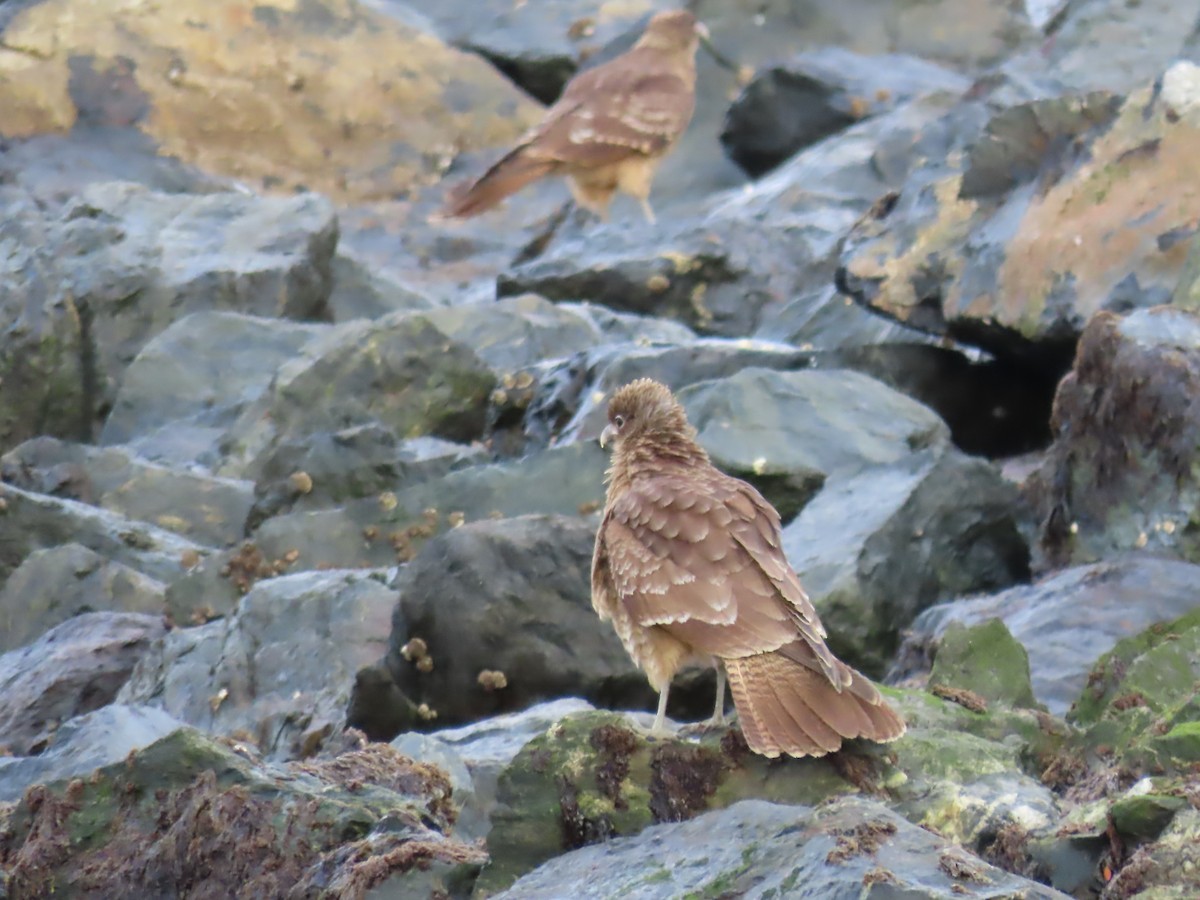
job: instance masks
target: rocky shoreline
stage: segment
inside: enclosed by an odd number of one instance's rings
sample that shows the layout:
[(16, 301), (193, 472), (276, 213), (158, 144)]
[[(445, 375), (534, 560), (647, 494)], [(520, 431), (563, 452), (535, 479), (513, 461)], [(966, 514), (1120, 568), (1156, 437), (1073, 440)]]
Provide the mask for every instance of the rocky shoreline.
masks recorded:
[[(0, 899), (57, 896), (432, 898), (955, 897), (1189, 898), (1200, 894), (1200, 185), (1200, 2), (921, 0), (691, 3), (723, 58), (698, 57), (697, 116), (655, 183), (656, 225), (622, 197), (607, 224), (563, 208), (565, 187), (544, 181), (468, 223), (436, 220), (447, 186), (482, 170), (578, 69), (626, 50), (660, 2), (448, 0), (432, 11), (397, 0), (159, 6), (42, 0), (0, 6)], [(610, 392), (642, 375), (671, 385), (716, 465), (755, 484), (783, 515), (785, 551), (820, 611), (836, 653), (880, 681), (910, 728), (894, 745), (859, 743), (824, 759), (768, 761), (749, 752), (736, 729), (651, 741), (645, 733), (655, 696), (590, 603), (588, 575), (607, 458), (596, 442)], [(708, 715), (713, 673), (695, 670), (677, 680), (669, 713), (679, 723)]]

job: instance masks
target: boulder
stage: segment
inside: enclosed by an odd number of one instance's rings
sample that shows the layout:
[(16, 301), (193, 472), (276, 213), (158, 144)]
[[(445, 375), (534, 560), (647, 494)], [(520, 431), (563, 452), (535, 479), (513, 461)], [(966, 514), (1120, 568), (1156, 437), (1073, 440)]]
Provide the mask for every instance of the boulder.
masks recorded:
[(0, 586), (0, 654), (30, 643), (53, 627), (84, 613), (111, 611), (162, 615), (165, 610), (164, 587), (162, 583), (118, 562), (114, 562), (77, 543), (64, 543), (51, 548), (32, 551)]
[(249, 482), (207, 476), (194, 471), (183, 471), (148, 462), (124, 447), (99, 447), (66, 443), (52, 438), (39, 438), (26, 442), (0, 458), (0, 477), (6, 482), (41, 493), (71, 498), (173, 531), (202, 544), (219, 547), (232, 544), (244, 538), (255, 487)]
[(1099, 311), (1125, 312), (1168, 302), (1179, 280), (1194, 223), (1190, 193), (1178, 188), (1200, 144), (1200, 108), (1191, 99), (1196, 66), (1180, 61), (1155, 82), (1121, 97), (1102, 92), (1033, 100), (997, 111), (964, 155), (932, 160), (912, 171), (898, 195), (858, 223), (846, 237), (838, 277), (839, 287), (858, 301), (911, 326), (1043, 365), (1059, 365), (1090, 318)]
[(1088, 563), (1124, 552), (1141, 551), (1200, 562), (1200, 546), (1189, 523), (1200, 501), (1200, 487), (1196, 467), (1200, 444), (1200, 315), (1169, 307), (1138, 311), (1126, 317), (1104, 312), (1091, 319), (1081, 338), (1072, 370), (1059, 385), (1051, 425), (1056, 438), (1044, 465), (1028, 486), (1041, 518), (1040, 550), (1051, 564)]
[(217, 742), (189, 728), (181, 728), (91, 775), (31, 788), (13, 810), (0, 840), (0, 866), (8, 871), (8, 889), (18, 896), (56, 895), (70, 898), (132, 893), (139, 896), (232, 894), (360, 897), (377, 884), (389, 883), (393, 895), (434, 900), (450, 886), (469, 885), (486, 855), (479, 848), (446, 838), (453, 819), (449, 783), (437, 768), (414, 762), (383, 744), (357, 744), (329, 759), (278, 766), (263, 762), (245, 747)]
[(1029, 585), (1020, 585), (992, 595), (953, 600), (928, 608), (913, 623), (889, 678), (909, 678), (928, 668), (925, 658), (954, 622), (971, 628), (998, 617), (1028, 654), (1033, 695), (1055, 715), (1064, 715), (1084, 688), (1097, 655), (1109, 652), (1120, 639), (1131, 637), (1156, 623), (1173, 620), (1198, 606), (1194, 590), (1200, 566), (1154, 557), (1128, 557), (1107, 562), (1069, 568)]
[(87, 713), (111, 703), (138, 663), (166, 631), (161, 617), (134, 613), (96, 612), (81, 614), (58, 625), (31, 644), (0, 656), (0, 729), (7, 752), (19, 755), (35, 754), (45, 748), (60, 725), (75, 716)]
[(85, 776), (99, 768), (124, 761), (131, 753), (152, 743), (182, 727), (182, 723), (162, 710), (112, 703), (94, 711), (73, 717), (62, 724), (54, 734), (48, 746), (37, 755), (21, 757), (0, 757), (0, 804), (19, 800), (29, 786)]
[(197, 627), (173, 630), (147, 654), (120, 693), (120, 702), (154, 706), (213, 735), (228, 736), (255, 745), (264, 756), (277, 759), (307, 758), (343, 731), (356, 672), (380, 659), (386, 650), (387, 623), (397, 599), (396, 594), (369, 573), (332, 571), (292, 575), (264, 580), (245, 593), (232, 616)]
[(469, 523), (431, 539), (401, 574), (396, 585), (401, 597), (394, 619), (387, 665), (396, 684), (413, 705), (425, 708), (407, 727), (424, 729), (472, 721), (490, 714), (517, 711), (548, 698), (575, 696), (614, 706), (650, 706), (655, 698), (643, 675), (635, 668), (610, 625), (600, 622), (590, 603), (590, 570), (595, 524), (561, 516), (527, 516)]
[(512, 140), (534, 121), (538, 108), (482, 60), (446, 46), (430, 34), (347, 0), (319, 0), (305, 8), (237, 2), (224, 17), (211, 17), (211, 7), (182, 1), (165, 11), (105, 1), (81, 11), (64, 0), (18, 10), (5, 24), (5, 45), (20, 49), (0, 66), (5, 91), (0, 113), (10, 137), (91, 129), (133, 130), (151, 140), (161, 152), (263, 189), (292, 193), (300, 187), (319, 191), (342, 202), (394, 196), (435, 181), (454, 154), (454, 148), (488, 146)]
[(548, 900), (562, 896), (565, 889), (578, 898), (627, 897), (734, 896), (762, 899), (785, 896), (900, 896), (923, 900), (936, 898), (1021, 896), (1029, 898), (1067, 898), (1065, 894), (987, 864), (936, 835), (906, 822), (878, 801), (867, 798), (845, 798), (819, 809), (749, 799), (687, 822), (657, 825), (638, 835), (576, 850), (544, 864), (495, 897), (507, 900)]
[(7, 578), (33, 551), (54, 548), (67, 543), (78, 543), (107, 559), (127, 566), (157, 581), (169, 583), (180, 575), (187, 567), (202, 560), (209, 550), (172, 532), (76, 501), (38, 494), (0, 483), (0, 571), (0, 578)]
[(984, 702), (995, 702), (1014, 707), (1032, 708), (1037, 706), (1032, 689), (1028, 654), (1009, 632), (1002, 620), (995, 618), (969, 628), (958, 623), (951, 623), (942, 634), (927, 687), (936, 693), (964, 691)]
[(148, 459), (182, 467), (197, 461), (213, 467), (221, 460), (221, 440), (243, 410), (265, 392), (276, 372), (286, 362), (304, 354), (307, 348), (330, 331), (330, 327), (224, 312), (198, 312), (180, 319), (146, 344), (127, 370), (100, 438), (103, 444), (129, 444)]
[(485, 426), (485, 403), (495, 384), (495, 376), (469, 347), (447, 336), (423, 313), (396, 313), (374, 322), (353, 322), (334, 328), (310, 353), (280, 366), (267, 391), (245, 410), (223, 439), (230, 455), (221, 472), (242, 472), (256, 479), (266, 456), (281, 442), (312, 433), (379, 423), (401, 437), (432, 435), (464, 442), (481, 437)]
[(942, 92), (959, 96), (969, 87), (968, 79), (949, 69), (903, 53), (870, 57), (839, 47), (830, 46), (804, 51), (783, 62), (761, 68), (729, 107), (721, 134), (722, 145), (731, 158), (754, 179), (762, 176), (798, 151), (860, 121), (927, 94)]

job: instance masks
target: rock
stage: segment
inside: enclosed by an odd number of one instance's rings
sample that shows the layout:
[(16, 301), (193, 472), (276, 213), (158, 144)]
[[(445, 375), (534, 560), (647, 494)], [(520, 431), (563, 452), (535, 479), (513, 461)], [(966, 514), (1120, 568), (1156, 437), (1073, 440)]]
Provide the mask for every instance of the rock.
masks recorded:
[(244, 747), (229, 748), (186, 727), (91, 775), (31, 789), (13, 811), (0, 841), (0, 865), (9, 871), (9, 888), (19, 896), (59, 895), (70, 898), (111, 894), (114, 885), (140, 896), (170, 896), (182, 890), (270, 896), (362, 895), (370, 888), (388, 880), (397, 896), (432, 898), (448, 884), (470, 882), (486, 856), (480, 849), (446, 838), (453, 816), (446, 777), (433, 767), (414, 762), (383, 744), (358, 745), (331, 759), (277, 766), (262, 762)]
[[(205, 40), (196, 40), (193, 21), (206, 21), (207, 7), (181, 2), (166, 14), (102, 3), (81, 14), (65, 1), (19, 10), (4, 28), (7, 45), (23, 49), (0, 68), (8, 88), (0, 112), (12, 137), (89, 128), (135, 129), (150, 138), (162, 153), (266, 189), (292, 192), (299, 188), (316, 190), (342, 201), (400, 195), (435, 180), (458, 148), (486, 146), (512, 140), (533, 121), (538, 109), (481, 60), (447, 47), (435, 38), (365, 7), (338, 0), (320, 0), (310, 7), (235, 5), (228, 16), (209, 23)], [(276, 60), (273, 77), (263, 77), (263, 59)]]
[(1074, 368), (1059, 386), (1051, 425), (1057, 437), (1045, 464), (1027, 490), (1036, 498), (1042, 522), (1040, 550), (1054, 564), (1090, 562), (1122, 552), (1143, 550), (1200, 562), (1200, 548), (1187, 525), (1200, 497), (1200, 489), (1193, 471), (1197, 454), (1196, 409), (1200, 399), (1192, 387), (1200, 367), (1200, 315), (1170, 308), (1155, 308), (1122, 318), (1106, 313), (1092, 319), (1079, 342)]
[(404, 696), (428, 709), (431, 719), (414, 718), (408, 728), (461, 724), (489, 714), (516, 711), (550, 697), (575, 696), (610, 705), (649, 705), (653, 696), (644, 677), (634, 666), (611, 628), (598, 622), (590, 601), (590, 569), (595, 524), (558, 516), (527, 516), (469, 523), (432, 539), (405, 569), (395, 584), (402, 597), (394, 619), (387, 666)]
[(377, 319), (394, 312), (427, 310), (437, 306), (434, 301), (395, 278), (377, 270), (365, 261), (350, 253), (339, 251), (332, 260), (333, 288), (328, 303), (331, 320), (337, 324), (358, 319)]
[(65, 543), (49, 549), (33, 551), (5, 581), (0, 591), (0, 654), (28, 644), (53, 627), (84, 613), (110, 611), (161, 615), (165, 611), (164, 586), (159, 582), (127, 566), (111, 561), (79, 544)]
[(1101, 747), (1137, 771), (1187, 773), (1200, 759), (1200, 730), (1196, 726), (1200, 705), (1194, 687), (1200, 676), (1200, 608), (1169, 623), (1160, 623), (1137, 635), (1120, 641), (1097, 661), (1084, 688), (1068, 716), (1084, 730), (1082, 745), (1090, 749)]
[(631, 29), (639, 31), (649, 13), (671, 7), (662, 0), (637, 0), (617, 6), (598, 6), (586, 0), (553, 0), (534, 9), (501, 2), (489, 2), (482, 5), (472, 0), (456, 1), (426, 8), (424, 12), (440, 37), (455, 46), (480, 54), (529, 94), (548, 105), (558, 98), (565, 83), (579, 67), (611, 40)]
[(343, 729), (356, 672), (380, 659), (386, 650), (387, 622), (396, 603), (396, 594), (369, 573), (332, 571), (271, 578), (255, 585), (241, 600), (233, 616), (198, 627), (172, 630), (139, 665), (120, 694), (120, 702), (155, 706), (212, 734), (233, 737), (255, 745), (267, 757), (281, 759), (308, 757)]
[(988, 702), (995, 702), (1014, 707), (1034, 708), (1038, 705), (1032, 690), (1028, 655), (1024, 647), (1012, 637), (1001, 619), (996, 618), (969, 628), (953, 621), (942, 633), (928, 685), (936, 694), (938, 688), (965, 691)]
[(1029, 549), (1018, 527), (1015, 493), (991, 465), (953, 450), (926, 450), (890, 466), (879, 466), (854, 476), (829, 482), (783, 531), (783, 547), (830, 633), (830, 646), (843, 658), (872, 674), (882, 674), (899, 644), (900, 633), (925, 607), (963, 593), (994, 590), (1030, 579)]
[(1090, 0), (1082, 3), (1063, 3), (1046, 27), (1051, 37), (1044, 44), (1019, 51), (1005, 65), (1005, 69), (1044, 80), (1047, 90), (1074, 92), (1097, 90), (1128, 91), (1153, 80), (1174, 61), (1181, 58), (1195, 59), (1196, 9), (1190, 5), (1173, 3), (1168, 0), (1148, 0), (1132, 5), (1116, 0)]
[[(560, 364), (562, 374), (544, 380), (531, 404), (526, 424), (526, 431), (555, 434), (560, 441), (597, 440), (606, 421), (608, 400), (618, 388), (638, 378), (651, 376), (676, 390), (700, 381), (728, 377), (747, 367), (778, 369), (803, 368), (810, 358), (792, 346), (771, 342), (746, 339), (694, 338), (674, 344), (650, 343), (626, 343), (604, 346)], [(557, 426), (569, 409), (571, 416), (565, 425)]]
[(455, 832), (471, 837), (485, 837), (491, 825), (490, 817), (496, 806), (497, 783), (500, 775), (524, 745), (569, 714), (593, 710), (592, 704), (577, 698), (565, 698), (540, 703), (518, 712), (489, 717), (478, 722), (455, 728), (437, 730), (431, 733), (405, 732), (391, 741), (392, 746), (414, 759), (436, 765), (447, 772), (454, 787), (454, 799), (460, 806)]
[[(940, 159), (912, 172), (898, 197), (858, 223), (846, 238), (838, 285), (857, 300), (914, 327), (975, 344), (992, 352), (1057, 365), (1091, 316), (1099, 311), (1128, 312), (1168, 301), (1181, 275), (1193, 226), (1187, 192), (1179, 192), (1182, 174), (1200, 143), (1200, 116), (1151, 85), (1120, 98), (1104, 93), (1036, 100), (997, 111), (960, 164)], [(1163, 79), (1178, 78), (1179, 63)]]
[(754, 179), (762, 176), (798, 151), (857, 122), (927, 94), (938, 92), (960, 95), (971, 85), (968, 79), (946, 68), (900, 53), (870, 58), (840, 47), (829, 46), (803, 52), (782, 63), (760, 69), (729, 108), (720, 140), (731, 158)]
[(1107, 653), (1119, 639), (1130, 637), (1158, 622), (1173, 620), (1197, 606), (1193, 588), (1200, 576), (1200, 566), (1164, 559), (1131, 557), (1063, 570), (1031, 585), (1022, 585), (988, 596), (956, 600), (931, 607), (916, 618), (890, 678), (908, 677), (920, 671), (923, 648), (935, 643), (954, 621), (972, 627), (999, 616), (1016, 640), (1027, 650), (1034, 696), (1056, 715), (1064, 715), (1083, 689), (1097, 654)]
[(885, 794), (913, 821), (943, 831), (949, 838), (982, 850), (1005, 825), (1045, 831), (1059, 818), (1053, 795), (1024, 771), (1025, 767), (1039, 771), (1062, 750), (1066, 726), (1048, 726), (1031, 711), (994, 709), (979, 713), (919, 692), (888, 693), (910, 726), (907, 735), (888, 746), (855, 741), (844, 752), (820, 759), (770, 761), (749, 752), (736, 731), (710, 730), (696, 742), (682, 737), (653, 740), (627, 716), (606, 712), (572, 714), (551, 725), (544, 733), (525, 745), (500, 776), (488, 842), (492, 857), (478, 885), (480, 892), (496, 891), (551, 857), (583, 845), (635, 834), (650, 824), (683, 820), (746, 798), (769, 798), (782, 802), (814, 803), (854, 791)]
[(220, 442), (242, 411), (265, 392), (282, 363), (301, 355), (329, 331), (328, 327), (222, 312), (199, 312), (181, 319), (146, 344), (127, 370), (101, 436), (102, 444), (130, 443), (145, 458), (171, 465), (185, 465), (198, 461), (214, 466), (221, 460)]
[(0, 803), (18, 800), (30, 785), (64, 780), (87, 775), (96, 769), (124, 761), (131, 753), (152, 743), (181, 727), (183, 723), (158, 709), (113, 703), (88, 713), (70, 718), (55, 732), (47, 748), (34, 757), (0, 757)]
[(200, 560), (208, 553), (207, 549), (171, 532), (75, 501), (38, 494), (0, 483), (0, 522), (3, 526), (3, 537), (0, 541), (0, 578), (7, 578), (32, 551), (52, 548), (69, 543), (78, 543), (107, 559), (123, 564), (157, 581), (168, 583), (177, 578), (189, 563)]
[(512, 461), (467, 467), (396, 490), (383, 491), (376, 496), (343, 504), (339, 509), (291, 513), (266, 520), (254, 535), (254, 544), (267, 560), (296, 556), (294, 565), (300, 568), (382, 566), (409, 561), (430, 537), (463, 523), (536, 514), (556, 514), (574, 517), (590, 514), (602, 506), (607, 457), (595, 441), (556, 447)]
[(592, 348), (600, 339), (599, 329), (589, 318), (570, 308), (556, 305), (533, 293), (476, 304), (466, 304), (441, 309), (427, 314), (427, 320), (449, 337), (469, 347), (499, 374), (512, 376), (516, 371), (545, 360), (568, 356)]
[(161, 617), (132, 613), (97, 612), (81, 614), (58, 625), (31, 644), (0, 656), (0, 729), (7, 751), (22, 756), (43, 750), (60, 724), (74, 717), (110, 704), (141, 658), (150, 650), (151, 643), (166, 632)]
[(5, 280), (11, 286), (0, 316), (14, 328), (2, 351), (13, 360), (1, 373), (12, 386), (29, 388), (18, 405), (0, 409), (0, 446), (7, 447), (38, 432), (19, 429), (22, 415), (38, 422), (38, 404), (53, 402), (57, 410), (50, 415), (71, 421), (72, 428), (50, 428), (57, 435), (91, 440), (94, 422), (111, 403), (126, 367), (147, 341), (176, 320), (196, 310), (225, 309), (298, 318), (322, 318), (330, 289), (329, 263), (338, 231), (330, 203), (312, 194), (272, 200), (230, 191), (197, 196), (157, 193), (133, 184), (110, 183), (89, 186), (60, 209), (35, 212), (29, 204), (9, 203), (7, 232), (18, 251), (7, 258)]
[(248, 482), (209, 477), (190, 471), (180, 471), (147, 462), (125, 448), (104, 448), (64, 443), (52, 438), (38, 438), (21, 445), (0, 458), (0, 476), (6, 482), (42, 493), (66, 497), (102, 507), (137, 520), (146, 521), (211, 546), (226, 546), (243, 539), (253, 498), (254, 486)]
[(282, 441), (318, 432), (379, 423), (401, 437), (432, 435), (464, 442), (481, 437), (485, 423), (484, 405), (496, 378), (471, 349), (441, 332), (425, 314), (398, 313), (374, 322), (353, 322), (336, 328), (306, 355), (281, 366), (267, 391), (243, 413), (224, 440), (231, 451), (223, 471), (241, 471), (256, 478), (265, 457)]
[(1200, 854), (1196, 851), (1200, 841), (1200, 811), (1188, 808), (1175, 816), (1170, 826), (1156, 841), (1139, 847), (1120, 870), (1116, 872), (1110, 886), (1115, 896), (1137, 896), (1157, 900), (1172, 900), (1189, 896), (1200, 890)]
[(819, 810), (749, 799), (688, 822), (656, 825), (639, 835), (576, 850), (544, 864), (495, 897), (511, 900), (548, 900), (562, 895), (568, 884), (573, 897), (594, 898), (621, 896), (656, 898), (732, 895), (757, 898), (785, 896), (856, 896), (865, 891), (871, 895), (929, 898), (1024, 896), (1030, 898), (1066, 898), (1065, 894), (997, 869), (925, 830), (909, 824), (876, 800), (846, 797)]

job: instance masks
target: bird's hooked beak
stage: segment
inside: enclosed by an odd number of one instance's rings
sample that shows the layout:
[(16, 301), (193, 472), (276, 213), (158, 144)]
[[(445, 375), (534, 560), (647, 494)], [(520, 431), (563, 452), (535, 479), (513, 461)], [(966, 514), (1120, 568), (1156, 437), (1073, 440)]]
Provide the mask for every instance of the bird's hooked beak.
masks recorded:
[(599, 437), (599, 443), (601, 448), (605, 448), (607, 443), (615, 439), (618, 432), (616, 428), (612, 423), (607, 423)]

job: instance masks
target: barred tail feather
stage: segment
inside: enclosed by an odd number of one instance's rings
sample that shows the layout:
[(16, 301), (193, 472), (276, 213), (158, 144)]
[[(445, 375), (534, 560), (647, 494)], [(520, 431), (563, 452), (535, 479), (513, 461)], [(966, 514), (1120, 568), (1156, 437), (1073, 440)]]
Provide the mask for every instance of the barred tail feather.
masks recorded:
[(848, 686), (839, 691), (825, 675), (778, 652), (768, 652), (741, 658), (724, 660), (729, 682), (743, 732), (750, 749), (765, 756), (822, 756), (839, 749), (844, 739), (865, 738), (879, 742), (893, 741), (905, 732), (904, 722), (863, 675), (845, 666), (851, 677)]
[(523, 145), (508, 153), (476, 180), (459, 186), (452, 190), (441, 213), (444, 218), (469, 218), (480, 214), (492, 208), (527, 185), (552, 173), (555, 166), (555, 162), (528, 158)]

